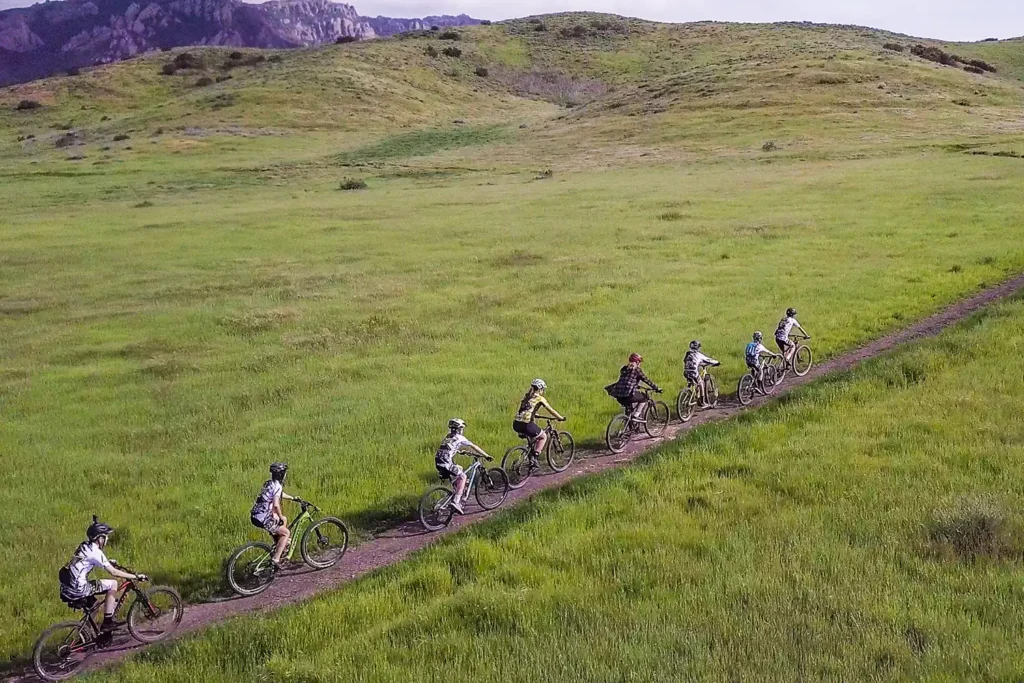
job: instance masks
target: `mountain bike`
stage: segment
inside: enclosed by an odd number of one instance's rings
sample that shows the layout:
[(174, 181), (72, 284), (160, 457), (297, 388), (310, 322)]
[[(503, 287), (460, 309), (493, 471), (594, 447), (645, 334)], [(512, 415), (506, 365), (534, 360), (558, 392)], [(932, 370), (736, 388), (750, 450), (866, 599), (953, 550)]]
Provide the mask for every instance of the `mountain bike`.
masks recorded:
[[(677, 413), (681, 421), (685, 423), (691, 420), (698, 405), (698, 399), (697, 384), (688, 386), (681, 390), (677, 398)], [(717, 406), (719, 398), (719, 389), (716, 381), (709, 371), (709, 366), (703, 366), (698, 372), (698, 380), (703, 386), (703, 394), (700, 398), (703, 402), (703, 406), (709, 409)]]
[(781, 384), (790, 370), (800, 377), (805, 376), (811, 369), (813, 362), (813, 355), (810, 347), (799, 342), (811, 339), (809, 335), (792, 334), (790, 338), (798, 340), (797, 345), (793, 352), (790, 360), (785, 359), (781, 354), (768, 361), (775, 367), (776, 377), (776, 385)]
[(743, 375), (739, 381), (737, 391), (738, 399), (743, 406), (749, 405), (756, 395), (770, 396), (774, 391), (777, 385), (776, 376), (776, 367), (768, 362), (761, 364), (761, 381), (757, 380), (752, 371)]
[[(546, 424), (543, 431), (548, 437), (545, 447), (546, 461), (554, 472), (563, 472), (573, 463), (575, 452), (575, 446), (573, 437), (569, 432), (556, 430), (552, 425), (556, 418), (544, 416), (536, 416), (540, 420), (544, 420)], [(533, 451), (535, 440), (527, 437), (521, 437), (527, 440), (527, 444), (513, 447), (506, 452), (502, 460), (501, 466), (508, 476), (509, 484), (512, 489), (520, 489), (534, 472), (529, 466), (530, 455)]]
[[(67, 602), (68, 606), (83, 613), (81, 620), (58, 623), (45, 630), (40, 636), (33, 649), (33, 669), (43, 679), (49, 681), (65, 680), (75, 674), (92, 652), (102, 647), (97, 641), (101, 632), (95, 615), (103, 605), (95, 595)], [(183, 616), (183, 601), (175, 589), (165, 586), (156, 586), (143, 590), (138, 584), (149, 580), (145, 577), (122, 581), (117, 589), (120, 594), (115, 609), (115, 615), (128, 605), (126, 622), (115, 624), (115, 633), (125, 626), (133, 638), (143, 643), (153, 643), (164, 639), (178, 628)], [(133, 574), (136, 572), (122, 567), (126, 571)]]
[[(349, 538), (347, 527), (340, 519), (333, 517), (316, 517), (321, 510), (310, 502), (299, 499), (294, 499), (301, 507), (301, 513), (288, 524), (291, 535), (288, 547), (282, 557), (282, 561), (294, 562), (297, 548), (304, 563), (314, 569), (325, 569), (333, 566), (339, 562), (347, 550)], [(228, 582), (234, 592), (241, 596), (253, 596), (267, 589), (276, 577), (277, 571), (272, 562), (274, 545), (263, 542), (250, 542), (236, 549), (229, 558), (226, 572)]]
[(649, 390), (641, 389), (645, 402), (643, 408), (637, 413), (631, 408), (624, 408), (623, 413), (613, 416), (606, 430), (606, 444), (612, 453), (621, 453), (632, 438), (642, 429), (652, 438), (656, 438), (662, 435), (667, 427), (670, 419), (669, 407), (665, 402), (652, 400)]
[[(493, 459), (476, 453), (471, 453), (474, 462), (465, 471), (467, 478), (463, 496), (463, 502), (467, 499), (472, 489), (480, 507), (486, 510), (493, 510), (504, 502), (510, 490), (509, 478), (502, 468), (485, 468), (480, 461)], [(437, 531), (443, 529), (449, 525), (456, 511), (452, 505), (455, 495), (451, 486), (442, 484), (427, 491), (421, 499), (419, 506), (419, 515), (422, 525), (429, 531)]]

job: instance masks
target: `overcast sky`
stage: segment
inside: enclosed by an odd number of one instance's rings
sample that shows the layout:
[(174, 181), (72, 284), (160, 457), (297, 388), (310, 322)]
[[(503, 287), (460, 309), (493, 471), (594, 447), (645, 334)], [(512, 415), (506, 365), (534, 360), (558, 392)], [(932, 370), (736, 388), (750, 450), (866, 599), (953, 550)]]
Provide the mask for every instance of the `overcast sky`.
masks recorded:
[[(412, 17), (434, 14), (453, 14), (466, 13), (478, 18), (494, 20), (568, 10), (601, 11), (656, 20), (678, 22), (705, 20), (756, 22), (795, 20), (866, 25), (918, 36), (952, 40), (978, 40), (988, 37), (1006, 38), (1024, 35), (1024, 0), (505, 0), (500, 2), (493, 0), (348, 0), (361, 14)], [(0, 9), (31, 4), (33, 0), (0, 0)], [(147, 0), (136, 0), (144, 5)]]

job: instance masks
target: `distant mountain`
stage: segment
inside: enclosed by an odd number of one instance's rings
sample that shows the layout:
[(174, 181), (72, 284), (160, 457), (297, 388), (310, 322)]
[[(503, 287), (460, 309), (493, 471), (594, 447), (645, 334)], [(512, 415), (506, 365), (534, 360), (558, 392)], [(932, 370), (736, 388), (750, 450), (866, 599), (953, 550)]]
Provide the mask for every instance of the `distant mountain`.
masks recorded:
[(420, 19), (362, 18), (352, 5), (324, 0), (274, 0), (261, 4), (250, 4), (237, 0), (66, 0), (0, 12), (0, 86), (35, 79), (70, 69), (125, 59), (148, 51), (194, 45), (215, 45), (268, 48), (292, 48), (328, 43), (346, 36), (364, 40), (423, 28), (470, 25), (480, 23), (469, 16), (433, 16)]

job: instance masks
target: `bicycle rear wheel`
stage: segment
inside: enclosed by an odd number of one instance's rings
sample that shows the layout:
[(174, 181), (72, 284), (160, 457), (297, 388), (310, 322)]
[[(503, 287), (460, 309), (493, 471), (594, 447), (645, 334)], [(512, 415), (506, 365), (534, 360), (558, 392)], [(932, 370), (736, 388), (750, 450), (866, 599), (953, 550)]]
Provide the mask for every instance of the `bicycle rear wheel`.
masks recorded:
[(333, 517), (326, 517), (319, 520), (308, 528), (302, 537), (300, 545), (300, 552), (304, 562), (309, 566), (316, 569), (325, 569), (335, 565), (343, 556), (347, 550), (349, 538), (347, 527), (341, 520)]
[(708, 408), (713, 408), (717, 407), (719, 399), (719, 389), (716, 381), (712, 375), (709, 374), (705, 376), (704, 385), (705, 389), (704, 398)]
[(83, 626), (82, 622), (70, 621), (52, 626), (41, 634), (35, 645), (33, 652), (33, 668), (39, 677), (48, 681), (58, 681), (67, 679), (74, 675), (95, 648), (94, 635), (90, 629)]
[(509, 449), (505, 454), (501, 463), (501, 468), (505, 471), (510, 487), (517, 490), (523, 486), (532, 473), (529, 467), (529, 447), (520, 445)]
[(446, 486), (438, 486), (431, 489), (422, 497), (419, 508), (420, 521), (428, 531), (437, 531), (443, 529), (449, 525), (454, 514), (450, 502), (454, 495), (452, 489)]
[(793, 358), (793, 368), (796, 375), (802, 377), (806, 375), (812, 367), (813, 359), (811, 349), (807, 346), (802, 345), (797, 348)]
[(153, 643), (167, 637), (177, 629), (183, 617), (183, 607), (181, 598), (175, 590), (169, 587), (158, 586), (151, 588), (144, 592), (145, 599), (136, 599), (129, 610), (127, 621), (129, 631), (134, 638), (144, 643)]
[(756, 379), (750, 374), (744, 374), (741, 378), (738, 384), (737, 393), (737, 397), (740, 403), (745, 406), (750, 404), (755, 395)]
[(652, 401), (649, 405), (646, 412), (644, 428), (649, 437), (654, 438), (660, 437), (665, 431), (670, 420), (670, 411), (666, 403), (659, 401)]
[(606, 444), (612, 453), (621, 453), (625, 448), (629, 441), (629, 429), (630, 421), (626, 414), (618, 414), (612, 418), (606, 430)]
[(273, 548), (268, 544), (260, 542), (253, 542), (242, 546), (234, 552), (228, 562), (227, 569), (227, 580), (233, 591), (237, 594), (243, 596), (251, 596), (263, 592), (274, 580), (276, 572), (271, 562)]
[(767, 363), (762, 370), (762, 388), (765, 394), (769, 395), (773, 394), (778, 384), (776, 367)]
[(486, 510), (491, 510), (496, 508), (504, 502), (508, 495), (510, 488), (508, 477), (505, 471), (499, 468), (492, 468), (485, 471), (482, 467), (476, 480), (474, 494), (480, 507)]
[(687, 387), (680, 392), (677, 399), (677, 412), (681, 421), (685, 423), (692, 419), (696, 405), (696, 401), (694, 393), (695, 391), (693, 387)]
[(572, 463), (574, 459), (575, 449), (574, 439), (571, 434), (566, 431), (557, 431), (552, 434), (547, 444), (546, 451), (547, 460), (552, 470), (559, 472), (565, 471)]

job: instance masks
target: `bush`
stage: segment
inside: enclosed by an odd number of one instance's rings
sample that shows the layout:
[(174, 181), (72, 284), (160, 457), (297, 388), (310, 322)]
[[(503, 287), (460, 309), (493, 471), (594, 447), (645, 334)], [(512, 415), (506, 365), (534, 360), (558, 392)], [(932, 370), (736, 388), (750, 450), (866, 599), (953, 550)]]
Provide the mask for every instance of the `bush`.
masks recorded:
[(553, 178), (554, 172), (550, 169), (546, 169), (546, 170), (539, 172), (535, 179), (538, 180), (544, 180)]
[(425, 49), (425, 53), (428, 57), (433, 58), (438, 58), (439, 54), (438, 50), (433, 46), (427, 46)]
[(984, 71), (995, 73), (997, 70), (995, 67), (982, 60), (978, 59), (967, 60), (966, 63), (968, 65)]
[(116, 142), (118, 141), (122, 141), (130, 139), (129, 135), (124, 133), (120, 133), (113, 136), (112, 140)]
[(977, 74), (983, 74), (985, 73), (983, 69), (970, 65), (966, 65), (962, 68), (967, 72)]
[(480, 24), (484, 26), (488, 26), (492, 25), (492, 21), (490, 20), (481, 20)]
[(224, 82), (233, 78), (234, 77), (229, 74), (225, 74), (227, 75), (220, 75), (216, 77), (215, 81), (216, 83), (220, 83)]
[(587, 36), (587, 28), (580, 24), (577, 24), (570, 27), (563, 27), (560, 31), (561, 35), (566, 38), (583, 38)]
[(15, 110), (21, 111), (25, 111), (38, 109), (42, 107), (41, 103), (37, 101), (29, 99), (21, 99), (15, 107)]
[(772, 152), (777, 150), (778, 148), (775, 141), (766, 141), (762, 146), (762, 151), (767, 152)]
[(927, 524), (927, 533), (934, 552), (941, 556), (950, 556), (973, 563), (983, 557), (998, 559), (1019, 554), (1018, 540), (1005, 511), (996, 501), (988, 497), (966, 497), (947, 507), (936, 510)]
[(462, 53), (461, 49), (457, 47), (451, 46), (444, 49), (442, 53), (443, 54), (448, 57), (455, 58), (461, 57)]
[(79, 76), (81, 73), (80, 69), (76, 67), (67, 70), (66, 75), (70, 77)]
[(206, 87), (211, 85), (214, 83), (213, 79), (207, 76), (203, 76), (196, 81), (196, 87)]
[(439, 35), (439, 39), (443, 40), (456, 41), (461, 40), (461, 34), (456, 31), (449, 29)]
[(344, 35), (339, 37), (335, 41), (336, 44), (345, 44), (359, 41), (356, 36)]
[(921, 58), (948, 66), (955, 66), (958, 60), (956, 56), (945, 52), (939, 48), (918, 44), (910, 48), (911, 53)]
[(68, 132), (57, 138), (54, 145), (58, 148), (67, 148), (77, 143), (78, 139), (77, 135), (72, 132)]
[(340, 184), (339, 189), (343, 191), (355, 191), (368, 189), (368, 185), (361, 179), (345, 178)]
[(175, 74), (177, 70), (177, 66), (172, 62), (168, 62), (161, 67), (161, 74), (169, 76)]
[(545, 32), (548, 30), (546, 24), (542, 22), (538, 21), (539, 22), (535, 24), (534, 29), (535, 32)]
[(191, 53), (187, 52), (182, 52), (175, 57), (173, 61), (174, 65), (179, 69), (196, 69), (201, 68), (202, 64), (201, 60)]
[(489, 70), (485, 67), (480, 66), (475, 69), (475, 73), (478, 77), (485, 78), (489, 76)]
[(538, 17), (531, 17), (526, 21), (530, 24), (538, 25), (539, 24), (543, 23), (541, 19)]
[(903, 45), (895, 43), (884, 43), (883, 48), (887, 50), (901, 53), (905, 51), (905, 47)]
[(229, 59), (237, 61), (242, 59), (244, 55), (240, 52), (238, 51), (234, 51), (229, 55)]

